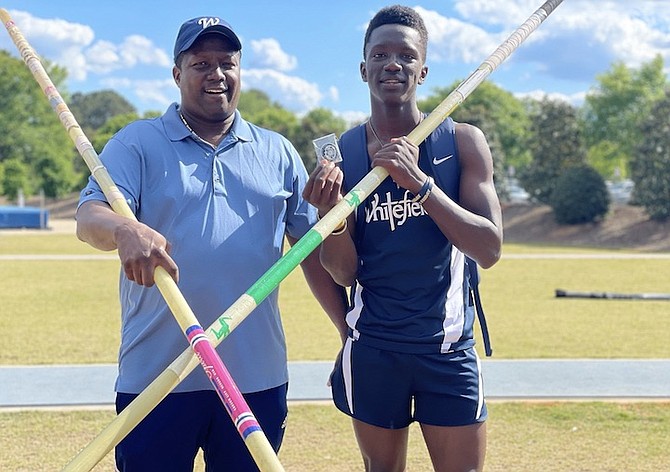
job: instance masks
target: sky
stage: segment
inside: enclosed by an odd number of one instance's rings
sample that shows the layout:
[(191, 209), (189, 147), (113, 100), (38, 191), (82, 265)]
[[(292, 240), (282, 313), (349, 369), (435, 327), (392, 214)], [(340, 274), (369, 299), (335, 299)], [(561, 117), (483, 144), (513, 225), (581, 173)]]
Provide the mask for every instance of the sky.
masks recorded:
[[(111, 88), (130, 101), (141, 113), (151, 110), (164, 111), (170, 103), (179, 100), (179, 92), (172, 78), (172, 50), (179, 26), (187, 19), (203, 16), (219, 16), (231, 24), (243, 43), (242, 68), (242, 89), (261, 89), (272, 99), (299, 116), (317, 107), (327, 108), (351, 122), (365, 118), (369, 112), (368, 86), (361, 81), (359, 71), (365, 27), (376, 11), (390, 3), (378, 1), (262, 0), (229, 1), (119, 0), (80, 1), (76, 0), (5, 0), (1, 2), (37, 54), (68, 69), (67, 93), (87, 93)], [(661, 54), (670, 73), (670, 0), (564, 0), (539, 28), (487, 79), (517, 96), (562, 98), (576, 105), (583, 103), (584, 96), (597, 85), (597, 78), (618, 61), (635, 68)], [(542, 5), (543, 0), (414, 0), (404, 4), (416, 8), (423, 17), (429, 33), (427, 82), (419, 88), (419, 98), (430, 96), (436, 88), (445, 88), (468, 77), (505, 39)], [(0, 47), (18, 57), (14, 44), (5, 30), (0, 31)]]

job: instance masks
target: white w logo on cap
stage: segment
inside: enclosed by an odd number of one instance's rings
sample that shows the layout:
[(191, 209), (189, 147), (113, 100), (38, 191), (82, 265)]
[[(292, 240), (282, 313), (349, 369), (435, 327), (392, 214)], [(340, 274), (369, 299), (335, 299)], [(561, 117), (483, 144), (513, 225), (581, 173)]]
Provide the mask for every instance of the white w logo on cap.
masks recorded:
[(202, 25), (203, 29), (205, 29), (211, 26), (214, 26), (219, 24), (220, 23), (220, 19), (215, 17), (211, 17), (209, 18), (202, 18), (198, 20), (198, 24)]

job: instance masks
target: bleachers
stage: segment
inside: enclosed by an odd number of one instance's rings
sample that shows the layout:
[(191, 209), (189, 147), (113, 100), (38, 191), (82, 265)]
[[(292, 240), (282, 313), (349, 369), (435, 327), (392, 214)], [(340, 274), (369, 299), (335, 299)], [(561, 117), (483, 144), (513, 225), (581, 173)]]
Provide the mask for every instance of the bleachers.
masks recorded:
[(20, 228), (47, 229), (49, 213), (48, 210), (37, 207), (23, 206), (24, 207), (14, 206), (0, 206), (0, 229), (5, 228)]

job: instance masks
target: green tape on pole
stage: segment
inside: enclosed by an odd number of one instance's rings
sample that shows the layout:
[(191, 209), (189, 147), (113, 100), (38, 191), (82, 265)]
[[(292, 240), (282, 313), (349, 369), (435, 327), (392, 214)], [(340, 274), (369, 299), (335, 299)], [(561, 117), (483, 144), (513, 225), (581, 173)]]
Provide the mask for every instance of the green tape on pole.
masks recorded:
[(272, 291), (276, 289), (280, 282), (311, 253), (322, 241), (321, 235), (313, 229), (310, 229), (297, 243), (256, 282), (250, 288), (246, 293), (254, 299), (257, 305), (261, 303)]

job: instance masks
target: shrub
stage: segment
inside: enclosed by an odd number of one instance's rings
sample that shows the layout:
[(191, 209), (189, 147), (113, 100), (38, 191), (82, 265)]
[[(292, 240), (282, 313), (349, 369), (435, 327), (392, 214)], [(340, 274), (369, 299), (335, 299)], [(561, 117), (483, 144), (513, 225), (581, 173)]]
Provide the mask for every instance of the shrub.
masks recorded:
[(553, 210), (556, 221), (560, 224), (577, 224), (593, 222), (602, 218), (609, 211), (610, 197), (606, 185), (601, 175), (594, 169), (587, 165), (578, 165), (566, 169), (558, 178), (550, 198), (550, 205)]
[(631, 177), (635, 184), (633, 195), (636, 203), (644, 207), (651, 219), (659, 221), (667, 221), (670, 217), (670, 89), (667, 89), (665, 98), (657, 103), (649, 116), (645, 118), (638, 132), (645, 137), (634, 147), (634, 154), (631, 160)]

